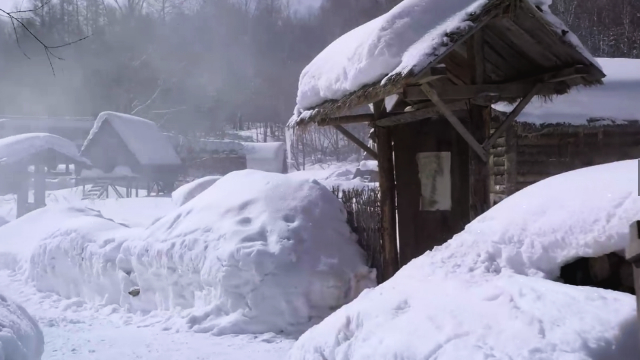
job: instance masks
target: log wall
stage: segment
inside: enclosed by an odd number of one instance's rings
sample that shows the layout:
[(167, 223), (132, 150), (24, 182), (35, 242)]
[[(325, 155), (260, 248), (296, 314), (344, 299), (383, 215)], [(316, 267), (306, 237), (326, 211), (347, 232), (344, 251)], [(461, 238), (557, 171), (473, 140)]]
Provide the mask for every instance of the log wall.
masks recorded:
[[(499, 139), (491, 150), (490, 165), (490, 177), (491, 206), (495, 205), (508, 196), (537, 182), (558, 174), (590, 166), (625, 160), (640, 158), (640, 125), (636, 123), (620, 125), (574, 126), (539, 126), (527, 123), (517, 123), (505, 136)], [(498, 125), (499, 119), (493, 119), (492, 128)]]

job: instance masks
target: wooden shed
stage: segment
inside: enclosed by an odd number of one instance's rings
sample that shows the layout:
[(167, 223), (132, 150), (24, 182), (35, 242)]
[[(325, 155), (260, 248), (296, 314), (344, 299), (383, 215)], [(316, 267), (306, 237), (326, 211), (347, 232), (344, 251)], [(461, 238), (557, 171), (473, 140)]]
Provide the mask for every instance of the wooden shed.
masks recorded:
[[(169, 139), (163, 134), (155, 123), (144, 119), (128, 115), (111, 112), (104, 112), (99, 115), (89, 136), (82, 147), (80, 154), (90, 160), (94, 167), (106, 174), (112, 173), (116, 168), (121, 169), (125, 168), (144, 182), (152, 183), (159, 187), (159, 191), (168, 192), (173, 191), (176, 181), (183, 170), (183, 165)], [(79, 169), (79, 176), (83, 169)]]
[[(5, 194), (9, 193), (16, 194), (16, 217), (20, 217), (31, 211), (46, 206), (46, 180), (59, 177), (71, 176), (70, 167), (91, 166), (90, 162), (78, 155), (78, 151), (75, 144), (71, 141), (55, 135), (40, 133), (31, 133), (6, 137), (0, 140), (0, 193)], [(33, 202), (29, 202), (29, 193), (32, 187), (33, 193)], [(65, 172), (58, 172), (59, 165), (65, 165)]]
[[(534, 101), (522, 111), (515, 124), (494, 146), (490, 163), (491, 181), (490, 189), (492, 206), (508, 196), (534, 183), (554, 175), (581, 168), (610, 162), (640, 158), (640, 59), (597, 59), (607, 76), (603, 86), (579, 89), (553, 101)], [(506, 104), (496, 104), (494, 108), (495, 127), (514, 106)]]
[[(297, 108), (288, 125), (301, 131), (309, 125), (334, 126), (378, 160), (382, 217), (383, 279), (389, 278), (404, 264), (434, 247), (444, 243), (490, 206), (488, 166), (493, 145), (509, 129), (520, 112), (535, 97), (552, 97), (568, 93), (573, 87), (601, 85), (604, 73), (574, 35), (545, 7), (528, 0), (457, 0), (447, 1), (405, 0), (388, 13), (348, 33), (333, 43), (308, 65), (301, 74)], [(368, 122), (375, 130), (377, 151), (373, 150), (346, 130), (343, 124)], [(492, 105), (501, 102), (516, 104), (513, 109), (492, 131)], [(352, 115), (349, 111), (371, 103), (372, 113)]]

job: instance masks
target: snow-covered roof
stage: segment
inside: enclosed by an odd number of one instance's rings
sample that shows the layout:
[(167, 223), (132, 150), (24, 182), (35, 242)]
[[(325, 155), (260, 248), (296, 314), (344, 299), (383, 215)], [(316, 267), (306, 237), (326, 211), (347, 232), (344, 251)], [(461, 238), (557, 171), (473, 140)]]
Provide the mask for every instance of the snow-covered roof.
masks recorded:
[(90, 164), (90, 162), (78, 154), (76, 145), (72, 142), (59, 136), (45, 133), (30, 133), (28, 134), (16, 135), (0, 139), (0, 164), (8, 164), (20, 161), (30, 156), (45, 150), (54, 150), (80, 163)]
[(281, 142), (273, 142), (271, 143), (243, 143), (247, 162), (247, 169), (261, 170), (261, 171), (281, 173), (285, 162), (286, 148), (285, 144)]
[(92, 140), (104, 122), (108, 122), (113, 127), (136, 158), (143, 165), (180, 165), (181, 161), (170, 141), (160, 130), (156, 124), (148, 120), (133, 116), (114, 112), (103, 112), (98, 116), (92, 129), (82, 148), (81, 153), (91, 144)]
[[(303, 125), (318, 118), (342, 113), (347, 110), (394, 94), (423, 70), (435, 64), (458, 43), (463, 41), (498, 9), (519, 2), (508, 0), (405, 0), (387, 13), (347, 33), (332, 43), (313, 60), (301, 73), (294, 115), (289, 122), (289, 126)], [(561, 44), (566, 45), (573, 60), (561, 65), (592, 65), (598, 67), (597, 63), (580, 42), (549, 10), (550, 0), (522, 0), (519, 5), (539, 19), (540, 30), (545, 32), (544, 26), (556, 32)]]
[[(606, 58), (597, 59), (606, 75), (603, 86), (574, 89), (568, 94), (549, 101), (541, 99), (534, 99), (523, 111), (518, 117), (518, 121), (539, 124), (565, 123), (572, 125), (586, 125), (588, 120), (593, 118), (606, 120), (608, 124), (630, 120), (640, 120), (640, 59)], [(508, 112), (513, 109), (513, 105), (507, 104), (498, 104), (493, 107), (500, 111)]]

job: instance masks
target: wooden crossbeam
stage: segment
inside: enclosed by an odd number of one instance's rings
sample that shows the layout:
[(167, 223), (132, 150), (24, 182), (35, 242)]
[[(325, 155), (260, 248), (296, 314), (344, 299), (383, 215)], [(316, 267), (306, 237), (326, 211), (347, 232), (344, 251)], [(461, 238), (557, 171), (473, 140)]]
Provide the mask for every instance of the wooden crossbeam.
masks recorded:
[[(433, 86), (441, 100), (470, 99), (477, 98), (487, 94), (496, 94), (499, 99), (510, 99), (522, 98), (528, 94), (531, 88), (537, 82), (529, 81), (520, 81), (506, 84), (465, 85)], [(409, 86), (404, 89), (404, 95), (407, 100), (415, 101), (428, 100), (428, 98), (420, 86)], [(554, 84), (545, 84), (537, 95), (551, 95), (556, 93)]]
[(487, 161), (488, 159), (487, 153), (460, 121), (440, 98), (434, 89), (427, 84), (421, 86), (426, 95), (427, 94), (430, 99), (466, 141), (469, 145), (480, 157), (483, 161)]
[(343, 125), (359, 123), (369, 123), (375, 120), (373, 114), (361, 114), (357, 115), (354, 115), (335, 117), (324, 119), (318, 122), (317, 125), (322, 127), (324, 126), (328, 126)]
[(335, 129), (352, 142), (359, 147), (376, 160), (378, 160), (378, 154), (358, 138), (341, 125), (333, 125)]
[(488, 151), (502, 134), (503, 134), (511, 124), (520, 114), (533, 98), (535, 96), (538, 94), (540, 88), (544, 86), (544, 84), (540, 83), (533, 86), (529, 92), (516, 106), (508, 115), (486, 142), (483, 144), (482, 148), (486, 151)]
[[(422, 120), (428, 118), (437, 116), (441, 114), (441, 111), (436, 107), (431, 107), (429, 108), (412, 111), (397, 115), (384, 118), (375, 122), (375, 125), (383, 127), (393, 126), (416, 121)], [(467, 108), (467, 101), (461, 101), (453, 103), (447, 105), (452, 111), (463, 110)]]

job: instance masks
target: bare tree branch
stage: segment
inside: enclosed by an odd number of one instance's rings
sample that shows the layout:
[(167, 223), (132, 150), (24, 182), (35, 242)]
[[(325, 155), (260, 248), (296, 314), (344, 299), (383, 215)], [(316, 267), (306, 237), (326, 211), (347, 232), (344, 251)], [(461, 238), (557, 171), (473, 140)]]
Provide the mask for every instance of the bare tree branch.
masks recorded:
[(22, 48), (19, 39), (16, 23), (22, 28), (43, 47), (54, 76), (55, 76), (55, 70), (52, 61), (52, 57), (59, 60), (65, 60), (58, 56), (51, 51), (53, 49), (59, 49), (82, 41), (88, 38), (90, 36), (86, 36), (76, 40), (61, 45), (51, 46), (46, 44), (35, 34), (31, 31), (27, 25), (23, 22), (21, 18), (14, 16), (17, 14), (32, 13), (41, 9), (51, 2), (51, 0), (47, 0), (40, 6), (35, 9), (9, 12), (0, 8), (0, 14), (10, 19), (13, 29), (17, 44), (24, 56), (28, 59), (31, 59)]

